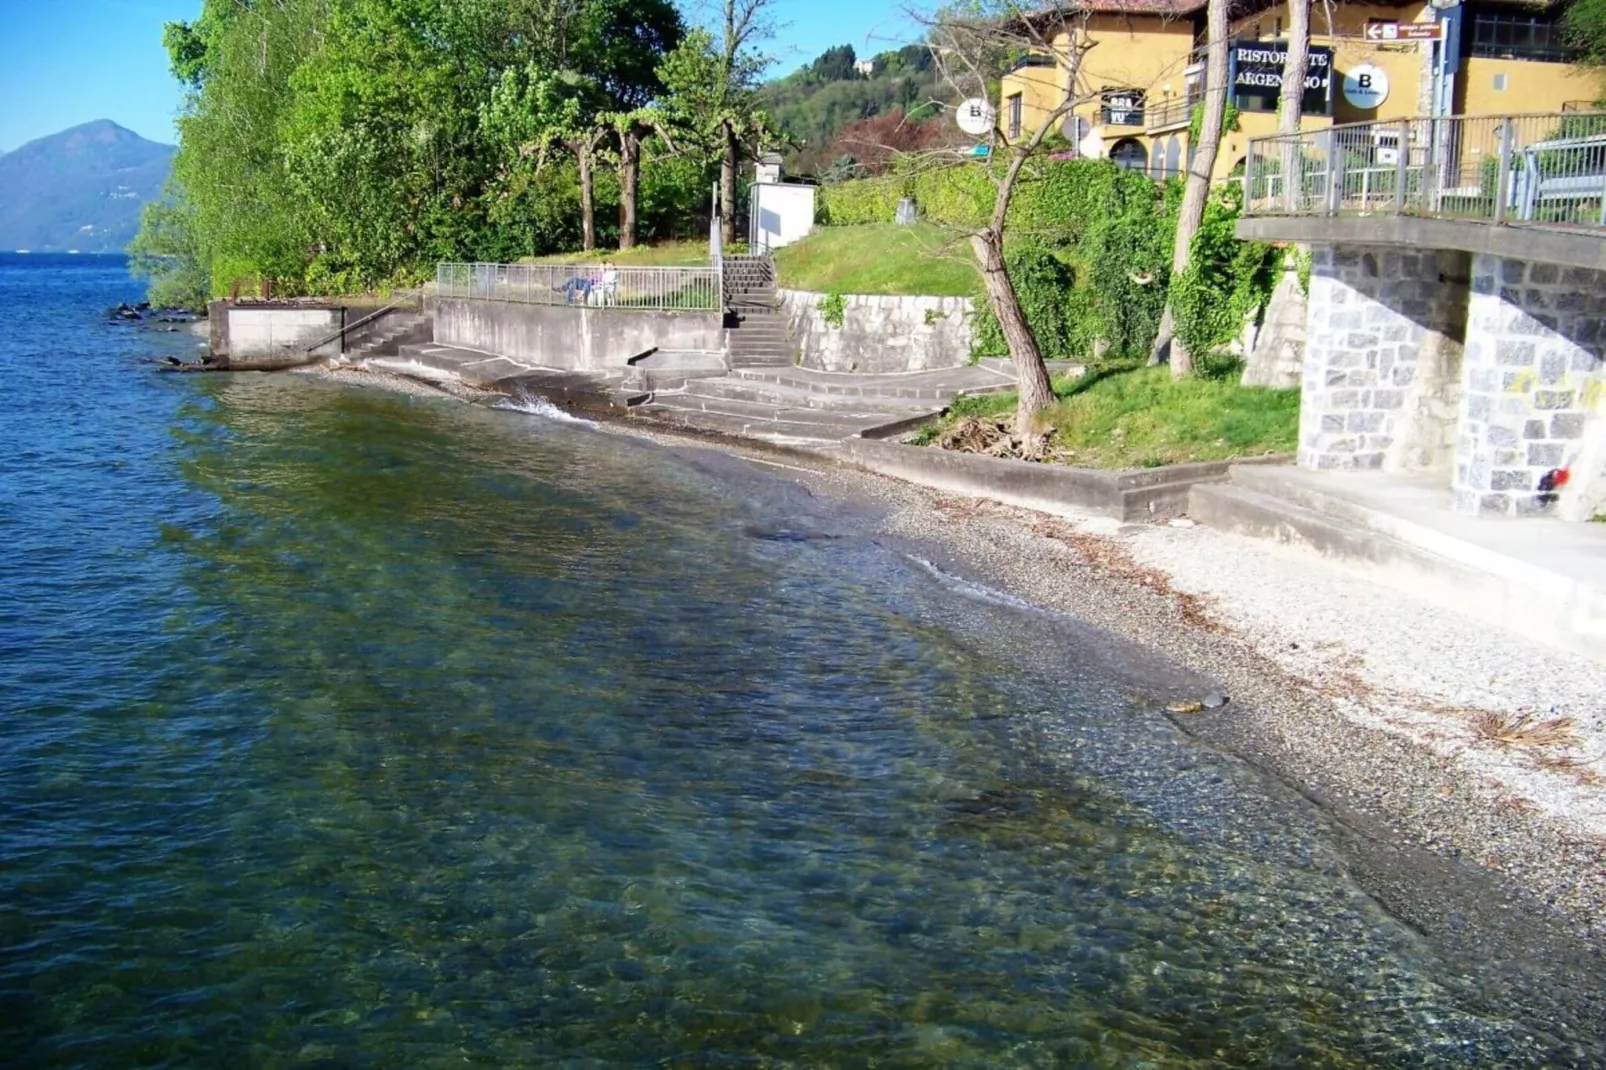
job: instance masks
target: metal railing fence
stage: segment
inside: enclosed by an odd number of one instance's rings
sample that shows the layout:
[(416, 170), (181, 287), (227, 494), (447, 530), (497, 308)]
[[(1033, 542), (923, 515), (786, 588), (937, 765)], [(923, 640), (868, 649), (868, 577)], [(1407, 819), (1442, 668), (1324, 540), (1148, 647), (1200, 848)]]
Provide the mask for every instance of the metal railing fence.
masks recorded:
[(473, 299), (527, 304), (644, 310), (720, 310), (723, 305), (718, 267), (605, 267), (599, 264), (542, 264), (442, 263), (436, 267), (436, 296), (442, 298)]
[(1545, 223), (1606, 228), (1606, 113), (1565, 112), (1512, 116), (1417, 118), (1342, 125), (1290, 135), (1251, 139), (1245, 166), (1245, 215), (1414, 214), (1505, 223)]

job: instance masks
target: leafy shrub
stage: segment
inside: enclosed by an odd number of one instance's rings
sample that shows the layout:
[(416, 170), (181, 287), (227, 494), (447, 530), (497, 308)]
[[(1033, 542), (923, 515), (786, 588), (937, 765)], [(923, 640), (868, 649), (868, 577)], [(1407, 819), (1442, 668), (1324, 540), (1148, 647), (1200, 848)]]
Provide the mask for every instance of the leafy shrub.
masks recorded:
[[(1075, 289), (1075, 273), (1066, 263), (1042, 247), (1025, 246), (1011, 249), (1006, 256), (1009, 273), (1028, 323), (1045, 358), (1070, 358), (1084, 355), (1091, 350), (1093, 318), (1089, 315), (1091, 298), (1087, 291)], [(989, 302), (983, 295), (974, 299), (973, 353), (978, 356), (999, 356), (1008, 354), (1007, 342)]]
[[(1145, 355), (1155, 336), (1168, 294), (1174, 298), (1179, 338), (1194, 353), (1208, 353), (1233, 341), (1246, 317), (1265, 302), (1275, 282), (1275, 254), (1267, 245), (1239, 242), (1232, 231), (1241, 208), (1241, 186), (1228, 183), (1212, 195), (1186, 277), (1174, 281), (1170, 274), (1171, 249), (1182, 184), (1176, 180), (1160, 183), (1107, 161), (1034, 159), (1025, 167), (1013, 197), (1006, 226), (1011, 273), (1045, 356), (1083, 356), (1102, 337), (1115, 355)], [(900, 197), (912, 195), (927, 222), (954, 229), (980, 226), (992, 210), (995, 188), (982, 161), (823, 186), (819, 194), (824, 218), (831, 226), (890, 221)], [(984, 302), (978, 302), (977, 354), (1003, 353), (1002, 335)], [(1057, 258), (1053, 268), (1043, 258)]]
[(1264, 305), (1275, 285), (1279, 261), (1279, 253), (1267, 244), (1237, 241), (1233, 231), (1241, 207), (1242, 187), (1230, 184), (1218, 188), (1207, 203), (1204, 219), (1194, 242), (1187, 270), (1172, 282), (1171, 293), (1178, 340), (1193, 354), (1206, 354), (1233, 341), (1240, 333), (1247, 315)]
[(845, 320), (845, 300), (842, 294), (833, 292), (825, 296), (820, 302), (818, 307), (826, 324), (833, 328), (841, 328)]

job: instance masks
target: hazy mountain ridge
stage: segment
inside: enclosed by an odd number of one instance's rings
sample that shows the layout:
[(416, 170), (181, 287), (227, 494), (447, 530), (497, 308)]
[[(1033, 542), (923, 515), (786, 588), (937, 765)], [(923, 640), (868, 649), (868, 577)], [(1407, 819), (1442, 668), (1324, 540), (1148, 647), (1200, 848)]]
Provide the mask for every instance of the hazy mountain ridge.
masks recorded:
[(176, 148), (152, 142), (107, 120), (99, 120), (35, 140), (0, 156), (0, 250), (122, 252), (138, 229), (141, 210), (146, 202), (160, 196)]

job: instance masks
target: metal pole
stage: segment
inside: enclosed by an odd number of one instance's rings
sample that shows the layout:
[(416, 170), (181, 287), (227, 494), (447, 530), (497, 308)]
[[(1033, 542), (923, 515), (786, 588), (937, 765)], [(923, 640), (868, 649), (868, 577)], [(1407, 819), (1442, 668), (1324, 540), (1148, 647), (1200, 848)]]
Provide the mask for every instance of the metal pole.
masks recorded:
[(1510, 171), (1512, 152), (1513, 121), (1508, 119), (1501, 123), (1496, 195), (1496, 202), (1494, 208), (1494, 221), (1498, 223), (1505, 220), (1507, 212), (1507, 202), (1510, 192)]
[(1326, 215), (1336, 215), (1342, 200), (1342, 152), (1337, 131), (1330, 129), (1325, 132), (1326, 142), (1327, 187), (1326, 192)]
[(1427, 136), (1424, 143), (1424, 159), (1422, 173), (1422, 189), (1421, 194), (1423, 210), (1429, 213), (1437, 213), (1438, 163), (1439, 154), (1438, 149), (1440, 119), (1432, 118), (1427, 120)]
[(1244, 208), (1245, 214), (1254, 214), (1255, 189), (1254, 182), (1255, 161), (1257, 153), (1257, 145), (1255, 141), (1250, 141), (1245, 162), (1244, 187)]
[(1400, 131), (1397, 149), (1396, 186), (1394, 197), (1394, 211), (1396, 215), (1403, 214), (1410, 153), (1410, 129), (1409, 120), (1401, 119), (1400, 124)]

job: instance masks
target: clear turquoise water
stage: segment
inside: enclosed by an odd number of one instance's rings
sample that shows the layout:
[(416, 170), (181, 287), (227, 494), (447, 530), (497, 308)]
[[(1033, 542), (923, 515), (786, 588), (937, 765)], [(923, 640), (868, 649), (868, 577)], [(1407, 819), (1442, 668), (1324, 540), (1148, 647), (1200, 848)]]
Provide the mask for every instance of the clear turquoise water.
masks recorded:
[[(156, 376), (140, 358), (193, 348), (193, 337), (104, 326), (97, 313), (132, 291), (117, 264), (0, 259), (0, 307), (35, 309), (0, 328), (6, 395), (0, 449), (0, 1062), (7, 1066), (1466, 1066), (1588, 1065), (1596, 1049), (1487, 1010), (1474, 965), (1447, 962), (1348, 881), (1321, 816), (1271, 780), (1176, 733), (1132, 679), (1143, 657), (1116, 671), (1092, 636), (1070, 623), (964, 597), (866, 530), (864, 519), (741, 461), (657, 448), (571, 424), (277, 377)], [(832, 539), (773, 539), (777, 529), (825, 531)]]

